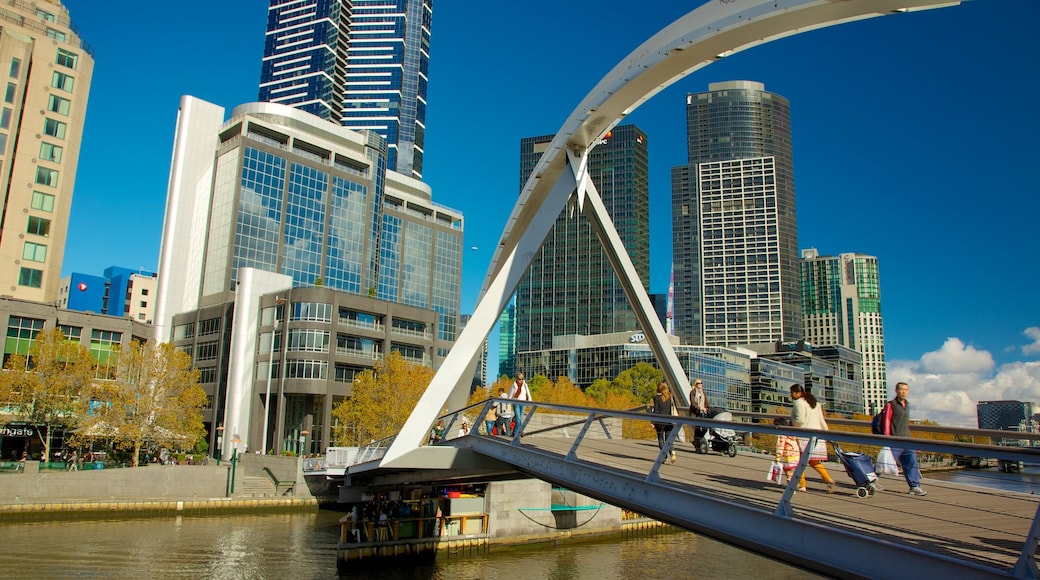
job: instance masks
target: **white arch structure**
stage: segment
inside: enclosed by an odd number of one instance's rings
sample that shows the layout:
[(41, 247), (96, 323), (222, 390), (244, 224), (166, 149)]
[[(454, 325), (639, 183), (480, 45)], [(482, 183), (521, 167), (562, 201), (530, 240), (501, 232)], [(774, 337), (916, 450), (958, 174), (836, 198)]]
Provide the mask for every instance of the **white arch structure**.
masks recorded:
[(404, 426), (385, 454), (380, 465), (387, 465), (420, 445), (485, 340), (562, 210), (572, 201), (586, 214), (619, 278), (657, 360), (661, 361), (665, 376), (683, 401), (690, 386), (619, 236), (586, 170), (589, 151), (605, 134), (641, 104), (686, 75), (726, 56), (773, 40), (832, 25), (896, 13), (958, 5), (960, 1), (938, 0), (711, 0), (666, 27), (638, 47), (604, 77), (569, 116), (530, 175), (509, 218), (489, 268), (475, 312)]

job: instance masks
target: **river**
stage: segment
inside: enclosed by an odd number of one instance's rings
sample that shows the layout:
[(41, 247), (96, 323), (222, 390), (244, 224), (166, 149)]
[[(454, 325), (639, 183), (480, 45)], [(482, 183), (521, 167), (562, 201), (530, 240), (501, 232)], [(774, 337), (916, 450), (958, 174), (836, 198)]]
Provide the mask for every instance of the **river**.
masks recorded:
[(0, 525), (0, 576), (31, 578), (138, 578), (295, 579), (350, 578), (455, 580), (517, 578), (584, 579), (703, 577), (707, 578), (766, 577), (776, 580), (812, 577), (808, 572), (691, 533), (666, 531), (625, 538), (618, 536), (587, 541), (534, 544), (515, 547), (493, 546), (487, 555), (442, 557), (429, 566), (369, 570), (360, 575), (336, 571), (336, 547), (339, 513), (323, 511), (315, 514), (271, 515), (108, 521), (75, 521)]

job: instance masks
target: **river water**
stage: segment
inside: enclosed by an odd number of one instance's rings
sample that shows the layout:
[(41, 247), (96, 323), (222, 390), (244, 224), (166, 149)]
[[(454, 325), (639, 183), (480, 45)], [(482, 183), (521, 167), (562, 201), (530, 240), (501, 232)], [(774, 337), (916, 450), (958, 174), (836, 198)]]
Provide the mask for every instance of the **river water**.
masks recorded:
[(775, 580), (811, 577), (810, 573), (691, 533), (666, 531), (625, 538), (618, 536), (597, 540), (533, 544), (516, 547), (493, 546), (486, 555), (439, 557), (435, 564), (351, 573), (336, 571), (336, 549), (339, 512), (322, 511), (316, 514), (268, 515), (110, 521), (75, 521), (0, 525), (0, 576), (28, 578), (152, 578), (291, 579), (352, 578), (453, 580), (519, 578), (562, 580), (592, 578), (599, 580), (630, 578), (747, 578), (766, 577)]
[[(290, 579), (353, 578), (453, 580), (519, 578), (564, 580), (591, 578), (598, 580), (621, 578), (767, 578), (774, 580), (812, 577), (811, 573), (692, 533), (667, 531), (636, 535), (508, 547), (494, 546), (484, 555), (440, 557), (433, 565), (367, 570), (363, 573), (337, 572), (336, 563), (339, 512), (323, 511), (317, 513), (213, 517), (51, 522), (0, 525), (0, 577), (53, 578), (143, 578)], [(925, 474), (930, 478), (1028, 493), (1040, 493), (1040, 467), (1027, 467), (1023, 472), (1008, 475), (991, 469)]]

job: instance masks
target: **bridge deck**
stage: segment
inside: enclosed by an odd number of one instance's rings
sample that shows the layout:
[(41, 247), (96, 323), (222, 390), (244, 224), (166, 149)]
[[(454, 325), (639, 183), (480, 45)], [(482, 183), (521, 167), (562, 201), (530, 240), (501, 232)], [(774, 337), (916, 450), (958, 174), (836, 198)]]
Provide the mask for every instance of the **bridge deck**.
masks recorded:
[[(883, 476), (880, 483), (886, 488), (872, 497), (861, 499), (855, 496), (855, 486), (839, 463), (828, 463), (827, 468), (838, 483), (836, 492), (829, 495), (815, 470), (807, 469), (808, 493), (796, 493), (791, 503), (797, 518), (885, 540), (914, 546), (932, 552), (1000, 568), (1011, 568), (1020, 556), (1023, 538), (1028, 534), (1040, 497), (973, 487), (934, 480), (924, 482), (928, 495), (924, 497), (909, 497), (903, 476)], [(659, 473), (661, 483), (680, 489), (742, 503), (769, 512), (774, 512), (784, 488), (764, 480), (771, 456), (738, 454), (734, 459), (714, 452), (703, 455), (695, 453), (689, 444), (676, 444), (677, 463), (661, 465)], [(658, 456), (657, 442), (638, 440), (587, 440), (577, 450), (577, 460), (597, 465), (608, 465), (637, 477), (644, 477)], [(570, 451), (573, 439), (530, 436), (522, 438), (523, 446), (563, 457)]]

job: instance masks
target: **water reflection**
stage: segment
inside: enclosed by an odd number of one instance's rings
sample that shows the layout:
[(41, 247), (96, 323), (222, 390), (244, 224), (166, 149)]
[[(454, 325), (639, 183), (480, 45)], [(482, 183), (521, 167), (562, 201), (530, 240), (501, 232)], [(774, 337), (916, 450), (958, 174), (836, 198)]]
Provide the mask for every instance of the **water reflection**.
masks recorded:
[(545, 578), (559, 580), (584, 579), (697, 577), (702, 578), (769, 577), (773, 580), (807, 577), (807, 572), (692, 534), (669, 532), (622, 539), (618, 537), (492, 548), (487, 555), (442, 557), (433, 565), (421, 567), (378, 566), (337, 573), (335, 546), (338, 536), (338, 512), (321, 512), (317, 514), (268, 515), (114, 521), (75, 521), (0, 525), (0, 567), (4, 576), (45, 577), (151, 578), (292, 579), (351, 577), (391, 579), (457, 580), (474, 578), (499, 580), (504, 577)]

